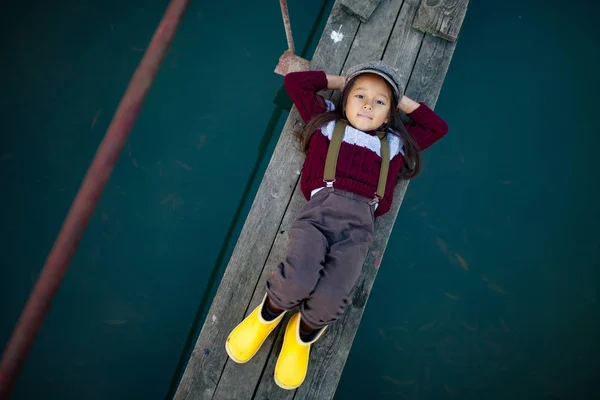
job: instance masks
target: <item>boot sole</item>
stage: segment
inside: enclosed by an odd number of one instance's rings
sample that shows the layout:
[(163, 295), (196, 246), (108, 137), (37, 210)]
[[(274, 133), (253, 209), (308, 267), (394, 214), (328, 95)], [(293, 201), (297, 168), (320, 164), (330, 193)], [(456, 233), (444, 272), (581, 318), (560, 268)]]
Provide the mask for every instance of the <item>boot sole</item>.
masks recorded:
[[(248, 359), (244, 361), (237, 358), (233, 356), (229, 347), (229, 344), (227, 340), (226, 342), (226, 346), (225, 346), (227, 354), (232, 360), (233, 361), (239, 364), (243, 364), (248, 362), (249, 361), (255, 356), (262, 346), (266, 340), (271, 334), (274, 331), (271, 331), (263, 340), (260, 344), (257, 349)], [(272, 329), (275, 330), (276, 328)]]
[(227, 342), (226, 343), (226, 351), (231, 360), (239, 364), (243, 364), (249, 361), (254, 355), (251, 356), (248, 360), (244, 361), (240, 360), (233, 356), (229, 348), (229, 346)]
[(275, 374), (274, 376), (274, 380), (277, 385), (278, 386), (283, 389), (288, 390), (293, 390), (298, 388), (303, 383), (301, 383), (298, 385), (294, 386), (290, 386), (282, 384), (277, 378)]

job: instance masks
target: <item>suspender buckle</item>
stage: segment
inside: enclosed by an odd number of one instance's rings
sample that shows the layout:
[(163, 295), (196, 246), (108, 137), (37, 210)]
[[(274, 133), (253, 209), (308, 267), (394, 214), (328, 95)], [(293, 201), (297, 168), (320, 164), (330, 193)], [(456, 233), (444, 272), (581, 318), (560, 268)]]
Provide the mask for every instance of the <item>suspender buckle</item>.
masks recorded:
[(333, 183), (335, 182), (335, 178), (334, 180), (326, 180), (324, 179), (323, 181), (326, 185), (327, 189), (329, 192), (333, 192)]
[(370, 200), (368, 204), (372, 206), (373, 205), (378, 203), (380, 199), (381, 198), (377, 195), (375, 195), (375, 197), (371, 200)]

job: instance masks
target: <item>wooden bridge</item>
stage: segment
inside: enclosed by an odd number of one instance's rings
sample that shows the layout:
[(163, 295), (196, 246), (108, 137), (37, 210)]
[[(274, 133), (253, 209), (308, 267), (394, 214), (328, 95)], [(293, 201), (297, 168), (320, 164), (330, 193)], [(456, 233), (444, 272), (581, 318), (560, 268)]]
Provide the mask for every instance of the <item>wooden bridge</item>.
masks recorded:
[[(264, 281), (286, 255), (287, 231), (305, 202), (299, 187), (299, 177), (304, 155), (297, 149), (293, 132), (301, 128), (302, 122), (295, 108), (293, 108), (281, 135), (206, 319), (175, 396), (176, 400), (191, 399), (329, 399), (333, 397), (341, 375), (408, 184), (405, 180), (396, 187), (394, 203), (390, 212), (376, 221), (375, 239), (364, 265), (362, 274), (353, 291), (351, 304), (341, 319), (330, 325), (322, 338), (312, 347), (308, 374), (304, 384), (293, 392), (278, 388), (273, 379), (274, 368), (290, 313), (265, 342), (260, 350), (250, 362), (240, 365), (229, 360), (225, 350), (225, 341), (231, 330), (260, 303), (265, 292)], [(468, 0), (336, 0), (311, 63), (310, 70), (323, 70), (330, 74), (341, 75), (349, 67), (364, 61), (380, 59), (397, 69), (402, 76), (407, 96), (434, 107), (447, 72), (468, 5)], [(330, 98), (333, 93), (323, 93)]]

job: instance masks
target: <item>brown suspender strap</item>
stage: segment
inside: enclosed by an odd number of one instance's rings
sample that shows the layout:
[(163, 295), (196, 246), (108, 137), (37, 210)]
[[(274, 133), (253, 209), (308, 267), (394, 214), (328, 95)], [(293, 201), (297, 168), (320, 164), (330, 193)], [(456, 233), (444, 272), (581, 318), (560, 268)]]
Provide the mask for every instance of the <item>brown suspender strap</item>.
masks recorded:
[[(343, 139), (347, 122), (343, 120), (337, 120), (328, 149), (324, 173), (324, 181), (330, 189), (335, 181), (337, 162), (340, 149)], [(376, 197), (372, 200), (375, 202), (384, 197), (390, 161), (390, 150), (386, 132), (380, 131), (376, 133), (380, 140), (381, 146), (381, 154), (382, 160), (378, 184), (377, 186)]]
[(342, 120), (336, 121), (336, 122), (331, 141), (329, 145), (328, 150), (324, 172), (324, 180), (328, 187), (332, 187), (335, 180), (337, 163), (338, 157), (346, 126), (347, 126), (347, 122)]
[(387, 135), (385, 131), (378, 131), (377, 134), (380, 140), (381, 146), (381, 156), (382, 160), (377, 190), (376, 194), (380, 199), (384, 197), (387, 179), (389, 170), (390, 158), (390, 154), (389, 143), (387, 139)]

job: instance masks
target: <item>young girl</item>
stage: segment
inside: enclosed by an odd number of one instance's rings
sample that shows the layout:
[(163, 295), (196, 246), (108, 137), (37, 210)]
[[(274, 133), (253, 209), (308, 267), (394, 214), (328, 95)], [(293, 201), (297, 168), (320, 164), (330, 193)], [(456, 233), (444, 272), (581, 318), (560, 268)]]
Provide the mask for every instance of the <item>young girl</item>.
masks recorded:
[[(347, 77), (329, 75), (322, 71), (313, 71), (289, 73), (284, 78), (285, 87), (307, 127), (298, 135), (306, 155), (301, 178), (301, 190), (308, 201), (289, 231), (289, 245), (287, 257), (266, 282), (266, 292), (260, 305), (231, 332), (226, 343), (227, 353), (234, 362), (244, 363), (250, 360), (287, 312), (299, 305), (299, 311), (292, 316), (285, 331), (284, 341), (274, 372), (275, 383), (285, 389), (295, 389), (303, 382), (307, 372), (310, 347), (323, 333), (327, 325), (338, 319), (351, 302), (349, 294), (359, 276), (374, 235), (374, 219), (388, 212), (393, 200), (394, 187), (399, 179), (412, 179), (420, 173), (420, 153), (447, 133), (447, 124), (425, 104), (416, 102), (404, 96), (399, 78), (394, 70), (380, 60), (357, 65), (349, 70)], [(317, 93), (326, 89), (341, 89), (341, 98), (336, 106)], [(338, 138), (343, 138), (336, 161), (334, 148), (337, 126)], [(408, 115), (412, 122), (406, 126), (402, 123), (398, 109)]]

